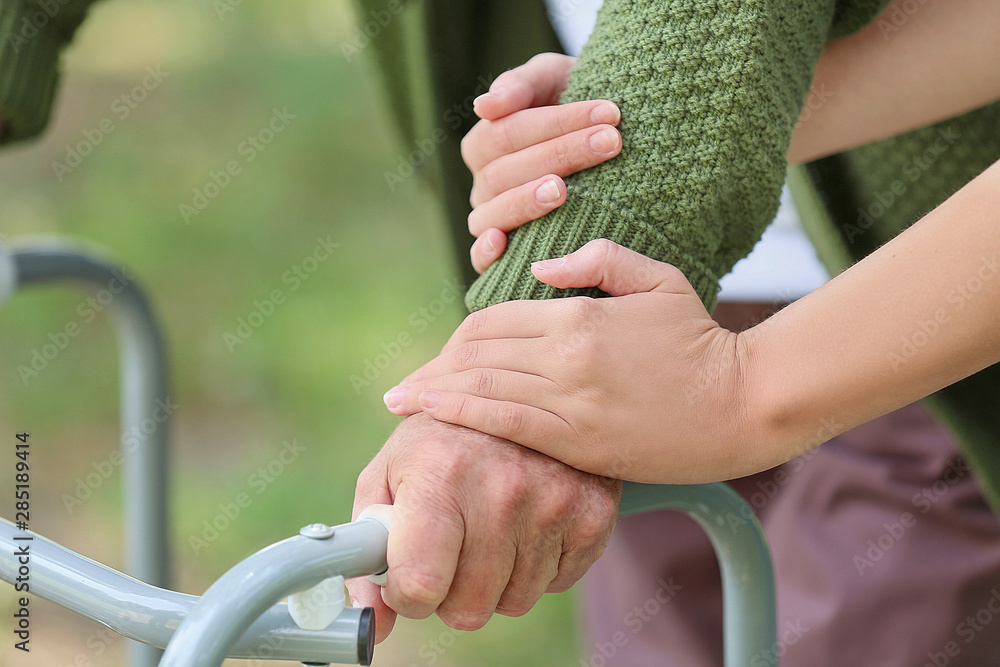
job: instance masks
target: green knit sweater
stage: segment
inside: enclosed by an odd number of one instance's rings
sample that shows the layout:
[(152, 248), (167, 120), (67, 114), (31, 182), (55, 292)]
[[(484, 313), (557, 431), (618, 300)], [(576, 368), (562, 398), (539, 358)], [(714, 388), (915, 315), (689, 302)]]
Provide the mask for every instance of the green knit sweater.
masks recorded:
[[(719, 278), (748, 253), (775, 212), (786, 169), (785, 154), (824, 40), (853, 32), (873, 20), (888, 0), (605, 0), (592, 38), (582, 53), (562, 101), (609, 98), (622, 109), (623, 152), (614, 160), (566, 179), (570, 195), (562, 208), (512, 233), (507, 251), (470, 289), (466, 301), (471, 310), (518, 298), (549, 298), (579, 292), (555, 289), (535, 281), (528, 268), (531, 261), (564, 255), (594, 238), (605, 237), (683, 269), (709, 309), (715, 301)], [(401, 138), (409, 146), (431, 137), (440, 146), (426, 175), (441, 195), (467, 279), (475, 279), (467, 258), (470, 176), (460, 159), (459, 140), (475, 122), (470, 102), (498, 74), (540, 52), (560, 49), (540, 0), (404, 0), (357, 0), (360, 21), (371, 24), (370, 39), (359, 33), (344, 55), (370, 50), (378, 61)], [(1000, 106), (994, 105), (945, 123), (878, 143), (790, 172), (798, 206), (823, 261), (839, 272), (920, 217), (1000, 157)], [(3, 141), (29, 137), (44, 126), (54, 87), (56, 53), (79, 23), (88, 2), (70, 0), (25, 42), (14, 39), (46, 2), (0, 0), (0, 115), (10, 122)], [(958, 438), (995, 509), (1000, 506), (1000, 369), (992, 367), (933, 396), (931, 403)], [(882, 205), (897, 180), (906, 184), (906, 196)], [(928, 155), (941, 131), (948, 137), (948, 149)]]
[[(865, 25), (882, 7), (886, 0), (814, 0), (809, 4), (796, 0), (659, 0), (606, 0), (592, 36), (580, 57), (562, 101), (609, 98), (622, 108), (623, 149), (619, 158), (566, 179), (569, 193), (566, 205), (513, 233), (507, 251), (469, 291), (466, 304), (473, 310), (510, 299), (543, 298), (596, 291), (558, 290), (535, 281), (528, 268), (530, 261), (566, 254), (594, 238), (605, 237), (682, 269), (709, 308), (714, 304), (720, 278), (751, 249), (777, 209), (791, 133), (809, 89), (815, 63), (828, 36), (844, 34)], [(414, 142), (444, 117), (415, 119), (407, 112), (416, 86), (400, 87), (405, 79), (384, 63), (424, 62), (440, 109), (465, 98), (479, 76), (493, 77), (540, 51), (559, 49), (551, 33), (533, 36), (548, 26), (540, 0), (470, 3), (464, 0), (409, 2), (410, 19), (427, 34), (404, 59), (396, 43), (408, 41), (402, 29), (390, 40), (373, 39), (390, 77), (391, 96)], [(445, 188), (458, 179), (452, 156), (445, 155)], [(380, 9), (386, 0), (360, 0), (364, 19)], [(464, 222), (468, 203), (451, 213)], [(454, 134), (461, 135), (475, 119), (470, 117)]]

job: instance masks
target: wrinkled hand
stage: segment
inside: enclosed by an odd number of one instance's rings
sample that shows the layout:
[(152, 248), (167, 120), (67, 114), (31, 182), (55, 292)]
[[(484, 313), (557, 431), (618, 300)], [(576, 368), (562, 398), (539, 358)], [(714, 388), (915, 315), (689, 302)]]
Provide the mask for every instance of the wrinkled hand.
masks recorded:
[(565, 258), (536, 263), (531, 269), (539, 280), (560, 288), (597, 286), (615, 298), (592, 299), (580, 297), (540, 301), (514, 301), (493, 306), (468, 316), (439, 355), (386, 394), (386, 405), (398, 415), (422, 411), (440, 420), (459, 424), (517, 442), (581, 470), (640, 482), (683, 483), (718, 481), (766, 469), (781, 461), (765, 461), (758, 429), (746, 413), (746, 382), (751, 363), (740, 337), (715, 323), (680, 270), (603, 239), (591, 242)]
[(353, 601), (376, 609), (377, 642), (388, 636), (397, 613), (410, 618), (424, 618), (435, 612), (453, 629), (468, 630), (481, 628), (495, 612), (512, 617), (526, 613), (544, 593), (567, 590), (603, 552), (614, 526), (621, 492), (620, 482), (584, 473), (516, 444), (419, 414), (405, 419), (358, 479), (353, 516), (372, 503), (393, 504), (393, 525), (388, 544), (388, 584), (382, 589), (363, 578), (347, 582)]
[(524, 65), (501, 74), (487, 93), (475, 100), (474, 111), (481, 119), (462, 140), (462, 157), (475, 178), (470, 200), (474, 209), (469, 217), (469, 230), (477, 239), (471, 250), (472, 264), (480, 274), (501, 255), (506, 246), (506, 232), (544, 215), (565, 202), (566, 188), (562, 178), (605, 161), (617, 155), (622, 147), (621, 138), (615, 127), (620, 119), (620, 111), (612, 102), (599, 100), (559, 105), (558, 101), (576, 59), (560, 54), (546, 53), (535, 56)]

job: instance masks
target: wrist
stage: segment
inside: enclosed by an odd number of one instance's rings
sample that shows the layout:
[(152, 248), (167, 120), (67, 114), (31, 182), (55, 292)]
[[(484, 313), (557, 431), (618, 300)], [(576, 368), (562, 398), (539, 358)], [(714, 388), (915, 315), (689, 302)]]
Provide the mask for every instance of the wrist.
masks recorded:
[(748, 448), (751, 466), (755, 472), (770, 469), (803, 453), (807, 449), (822, 443), (816, 442), (807, 447), (808, 439), (805, 435), (810, 411), (804, 409), (800, 401), (790, 401), (785, 395), (781, 368), (775, 355), (781, 348), (781, 333), (769, 319), (737, 334), (737, 357), (739, 368), (740, 422), (744, 431), (742, 437)]

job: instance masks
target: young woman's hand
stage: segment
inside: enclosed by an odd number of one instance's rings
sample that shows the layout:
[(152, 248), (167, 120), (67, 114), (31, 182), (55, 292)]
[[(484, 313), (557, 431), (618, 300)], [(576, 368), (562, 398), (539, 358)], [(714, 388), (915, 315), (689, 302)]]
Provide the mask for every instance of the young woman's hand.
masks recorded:
[(475, 178), (470, 200), (474, 209), (469, 217), (469, 230), (477, 239), (471, 250), (472, 265), (481, 274), (501, 255), (506, 246), (506, 232), (542, 216), (565, 202), (566, 188), (562, 178), (610, 159), (621, 151), (621, 138), (615, 127), (620, 119), (620, 111), (612, 102), (599, 100), (560, 105), (558, 101), (576, 59), (559, 54), (545, 53), (534, 57), (524, 65), (501, 74), (492, 85), (490, 91), (475, 100), (474, 110), (481, 119), (462, 141), (462, 157)]
[(744, 402), (745, 359), (739, 336), (714, 323), (683, 274), (675, 267), (648, 258), (602, 238), (561, 259), (535, 263), (532, 270), (539, 280), (560, 288), (596, 286), (615, 297), (602, 299), (578, 298), (506, 302), (472, 314), (462, 324), (439, 355), (386, 394), (386, 405), (398, 415), (422, 411), (435, 418), (506, 438), (587, 472), (640, 482), (685, 483), (721, 480), (756, 472), (780, 461), (765, 461), (755, 446), (756, 436)]

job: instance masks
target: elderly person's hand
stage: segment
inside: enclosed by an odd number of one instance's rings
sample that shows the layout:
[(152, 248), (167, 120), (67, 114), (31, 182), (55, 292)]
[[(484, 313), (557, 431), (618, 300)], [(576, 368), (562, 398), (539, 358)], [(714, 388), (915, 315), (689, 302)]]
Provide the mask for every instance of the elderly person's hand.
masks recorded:
[(372, 503), (393, 504), (393, 526), (388, 545), (388, 584), (382, 589), (364, 578), (347, 583), (353, 601), (376, 609), (377, 642), (388, 636), (397, 613), (410, 618), (424, 618), (435, 612), (455, 630), (480, 629), (494, 613), (517, 617), (527, 612), (544, 593), (567, 590), (603, 552), (614, 526), (621, 492), (621, 482), (584, 473), (514, 443), (418, 414), (405, 419), (358, 478), (354, 515)]

